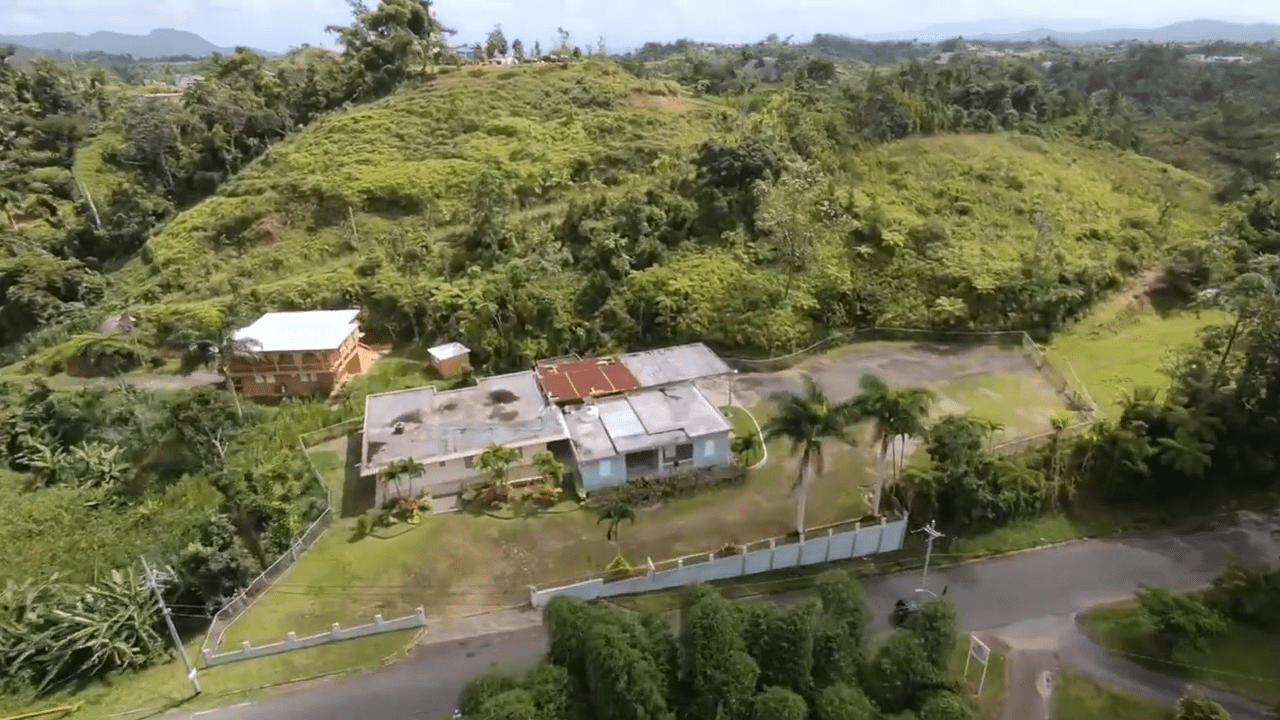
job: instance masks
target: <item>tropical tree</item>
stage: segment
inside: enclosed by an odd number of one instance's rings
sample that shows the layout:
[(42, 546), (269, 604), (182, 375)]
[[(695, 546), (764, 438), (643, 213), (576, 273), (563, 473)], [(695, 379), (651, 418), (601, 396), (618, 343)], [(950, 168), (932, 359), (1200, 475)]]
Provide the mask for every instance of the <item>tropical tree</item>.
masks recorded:
[(765, 441), (780, 438), (785, 439), (791, 444), (792, 456), (799, 456), (798, 474), (791, 491), (797, 495), (795, 528), (798, 534), (804, 531), (808, 484), (811, 470), (823, 471), (823, 457), (824, 441), (835, 440), (852, 446), (855, 442), (849, 434), (850, 427), (857, 418), (857, 408), (852, 402), (838, 403), (832, 402), (818, 384), (810, 376), (804, 376), (804, 394), (790, 396), (782, 404), (777, 415), (768, 422), (764, 430)]
[(606, 533), (606, 540), (614, 542), (616, 556), (621, 557), (620, 540), (620, 526), (624, 521), (629, 523), (634, 524), (636, 517), (634, 509), (631, 505), (620, 499), (615, 498), (601, 509), (598, 517), (597, 525), (608, 522)]
[(890, 484), (896, 483), (905, 458), (906, 440), (924, 436), (929, 411), (937, 395), (928, 389), (920, 388), (891, 389), (876, 375), (864, 375), (860, 381), (861, 393), (852, 401), (857, 417), (873, 422), (874, 428), (874, 437), (880, 448), (878, 461), (880, 465), (872, 506), (873, 514), (879, 514), (883, 490), (886, 484), (882, 465), (887, 457), (891, 462), (891, 473)]
[(736, 435), (732, 439), (730, 448), (740, 463), (744, 466), (748, 465), (748, 458), (752, 458), (761, 447), (760, 442), (759, 434), (753, 432), (748, 434)]
[(548, 484), (558, 487), (563, 480), (565, 468), (563, 464), (558, 461), (550, 451), (546, 450), (540, 450), (533, 455), (533, 462)]
[(507, 480), (510, 466), (520, 458), (520, 454), (516, 449), (494, 443), (491, 443), (483, 449), (477, 460), (477, 466), (490, 477), (493, 482), (504, 485)]
[(1233, 315), (1230, 331), (1221, 352), (1214, 377), (1218, 384), (1225, 382), (1226, 365), (1243, 328), (1271, 309), (1276, 309), (1279, 298), (1275, 284), (1268, 275), (1274, 270), (1268, 263), (1254, 262), (1250, 272), (1243, 273), (1221, 288), (1213, 288), (1203, 291), (1197, 300), (1200, 304), (1224, 309)]
[(188, 376), (200, 368), (210, 369), (227, 379), (227, 385), (232, 394), (238, 415), (243, 415), (235, 385), (229, 376), (230, 365), (237, 359), (253, 362), (260, 360), (262, 356), (260, 341), (252, 338), (237, 338), (233, 331), (219, 337), (198, 339), (189, 343), (184, 347), (179, 366), (179, 372), (184, 376)]
[(403, 497), (404, 493), (401, 483), (406, 478), (411, 478), (422, 474), (424, 467), (423, 463), (413, 458), (403, 458), (390, 463), (382, 470), (382, 477), (384, 484), (394, 484), (397, 497)]

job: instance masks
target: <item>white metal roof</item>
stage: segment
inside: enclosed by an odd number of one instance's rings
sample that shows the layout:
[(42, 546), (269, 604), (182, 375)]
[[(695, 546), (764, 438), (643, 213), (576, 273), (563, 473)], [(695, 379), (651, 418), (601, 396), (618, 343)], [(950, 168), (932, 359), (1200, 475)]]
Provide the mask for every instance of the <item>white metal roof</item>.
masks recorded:
[(451, 342), (430, 348), (428, 352), (435, 361), (443, 361), (469, 353), (469, 349), (460, 343), (456, 342)]
[(611, 437), (615, 438), (641, 435), (645, 435), (645, 429), (640, 419), (624, 397), (609, 401), (598, 403), (599, 415), (601, 421)]
[(252, 324), (235, 332), (233, 337), (237, 340), (253, 339), (259, 343), (261, 352), (282, 352), (338, 349), (354, 329), (359, 309), (340, 310), (267, 313)]

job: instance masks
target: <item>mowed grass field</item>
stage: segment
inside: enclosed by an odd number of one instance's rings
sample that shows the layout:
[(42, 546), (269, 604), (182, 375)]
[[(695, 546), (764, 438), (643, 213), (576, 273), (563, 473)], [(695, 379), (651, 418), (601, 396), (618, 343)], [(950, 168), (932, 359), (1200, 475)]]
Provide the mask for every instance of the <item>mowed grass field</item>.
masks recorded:
[(1127, 393), (1137, 386), (1147, 386), (1162, 389), (1168, 386), (1170, 378), (1167, 372), (1185, 350), (1196, 342), (1198, 331), (1208, 326), (1228, 322), (1228, 315), (1217, 310), (1159, 309), (1154, 306), (1146, 288), (1138, 287), (1112, 297), (1067, 330), (1054, 338), (1045, 349), (1049, 358), (1067, 377), (1084, 385), (1099, 408), (1107, 416), (1116, 416)]
[(1083, 675), (1069, 671), (1063, 671), (1055, 675), (1049, 720), (1168, 720), (1171, 708), (1106, 687)]

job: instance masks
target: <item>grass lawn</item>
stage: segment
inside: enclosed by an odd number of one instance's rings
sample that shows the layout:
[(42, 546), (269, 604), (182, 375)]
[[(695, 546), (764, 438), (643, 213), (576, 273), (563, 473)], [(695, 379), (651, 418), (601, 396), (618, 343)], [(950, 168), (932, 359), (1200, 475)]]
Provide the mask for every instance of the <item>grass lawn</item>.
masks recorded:
[(1140, 622), (1137, 607), (1131, 602), (1094, 607), (1084, 615), (1089, 629), (1102, 644), (1112, 649), (1129, 655), (1131, 659), (1154, 670), (1183, 679), (1190, 683), (1232, 691), (1270, 705), (1280, 703), (1280, 635), (1232, 622), (1225, 634), (1210, 643), (1207, 651), (1186, 652), (1176, 659), (1176, 663), (1160, 659), (1152, 649), (1151, 631)]
[(1050, 720), (1168, 720), (1170, 708), (1104, 686), (1082, 675), (1068, 671), (1056, 673), (1054, 680)]
[(1225, 314), (1217, 311), (1157, 310), (1145, 294), (1130, 291), (1119, 294), (1101, 305), (1065, 332), (1055, 337), (1047, 348), (1048, 358), (1069, 379), (1074, 381), (1073, 370), (1101, 410), (1109, 416), (1115, 416), (1126, 393), (1136, 386), (1146, 385), (1162, 389), (1170, 382), (1164, 371), (1177, 357), (1180, 350), (1194, 343), (1198, 329), (1227, 320)]
[[(354, 518), (340, 519), (269, 593), (229, 630), (224, 642), (237, 644), (244, 639), (259, 643), (281, 639), (288, 631), (305, 634), (323, 630), (333, 623), (364, 623), (380, 612), (386, 619), (408, 614), (421, 604), (432, 617), (463, 616), (528, 603), (528, 585), (581, 579), (599, 574), (615, 553), (594, 513), (565, 502), (549, 511), (526, 517), (499, 517), (461, 513), (433, 516), (418, 526), (396, 526), (354, 541)], [(750, 473), (743, 487), (708, 492), (638, 511), (636, 522), (621, 527), (622, 552), (634, 562), (671, 558), (785, 534), (794, 524), (794, 498), (789, 494), (797, 466), (783, 443), (773, 444), (768, 465)], [(864, 515), (868, 483), (872, 479), (871, 459), (865, 452), (834, 444), (827, 453), (825, 472), (810, 482), (807, 525), (811, 527)], [(336, 485), (339, 473), (337, 440), (312, 449), (317, 468)]]
[[(58, 694), (34, 703), (28, 698), (0, 695), (0, 716), (6, 717), (39, 709), (82, 703), (82, 708), (72, 716), (78, 720), (106, 719), (129, 710), (146, 709), (154, 712), (180, 707), (190, 710), (233, 703), (243, 696), (282, 683), (338, 672), (374, 667), (406, 647), (416, 632), (411, 630), (390, 633), (277, 655), (268, 659), (231, 664), (200, 670), (199, 679), (204, 693), (197, 699), (191, 699), (191, 688), (180, 660), (176, 659), (112, 681), (95, 682), (74, 694)], [(201, 637), (187, 642), (187, 653), (194, 660), (198, 655)], [(147, 715), (137, 714), (128, 717), (143, 717)]]
[(998, 423), (1004, 428), (1002, 435), (1008, 440), (1046, 432), (1052, 428), (1051, 419), (1067, 410), (1064, 400), (1042, 376), (1031, 373), (986, 373), (954, 379), (937, 388), (940, 399), (934, 410), (935, 416), (967, 411), (977, 417)]
[[(735, 406), (726, 406), (721, 409), (732, 425), (733, 436), (747, 436), (760, 434), (755, 422), (745, 409)], [(749, 467), (761, 461), (763, 446), (761, 445), (748, 453), (744, 463)], [(760, 441), (764, 441), (761, 436)]]
[[(998, 720), (1002, 711), (1007, 691), (1006, 651), (995, 644), (991, 649), (985, 681), (981, 683), (982, 691), (980, 696), (973, 696), (977, 720)], [(951, 668), (953, 676), (961, 680), (973, 695), (977, 693), (982, 675), (982, 666), (975, 661), (970, 663), (967, 676), (965, 678), (965, 666), (969, 651), (969, 638), (965, 634), (958, 642), (952, 657)]]

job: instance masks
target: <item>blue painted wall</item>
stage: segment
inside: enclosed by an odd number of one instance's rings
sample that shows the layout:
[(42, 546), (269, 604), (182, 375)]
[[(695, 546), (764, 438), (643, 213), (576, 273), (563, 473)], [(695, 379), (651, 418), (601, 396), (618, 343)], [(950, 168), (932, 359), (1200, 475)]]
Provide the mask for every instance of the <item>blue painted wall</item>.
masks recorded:
[[(626, 469), (625, 456), (619, 455), (609, 458), (579, 463), (578, 468), (584, 491), (589, 492), (626, 483)], [(692, 440), (694, 456), (692, 465), (696, 468), (711, 468), (727, 465), (730, 461), (730, 433), (724, 433), (700, 437)], [(683, 469), (688, 469), (686, 464)]]

